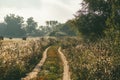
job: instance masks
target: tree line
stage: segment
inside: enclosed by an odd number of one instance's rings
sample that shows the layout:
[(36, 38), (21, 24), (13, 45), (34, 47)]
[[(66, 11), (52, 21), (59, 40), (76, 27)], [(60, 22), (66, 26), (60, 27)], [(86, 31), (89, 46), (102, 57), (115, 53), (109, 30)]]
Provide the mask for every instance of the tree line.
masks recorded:
[(54, 20), (46, 21), (46, 25), (44, 26), (39, 26), (36, 21), (34, 21), (33, 17), (28, 18), (26, 22), (26, 24), (23, 17), (13, 14), (8, 15), (4, 18), (4, 22), (2, 23), (0, 23), (0, 35), (7, 36), (5, 37), (13, 36), (11, 37), (29, 36), (65, 36), (77, 36), (77, 35), (81, 36), (85, 39), (94, 40), (98, 40), (102, 38), (113, 36), (114, 36), (114, 38), (119, 36), (120, 34), (120, 1), (118, 0), (83, 0), (83, 2), (81, 4), (82, 8), (76, 12), (78, 13), (75, 14), (75, 18), (67, 21), (68, 22), (63, 23), (59, 23), (59, 22)]
[(54, 20), (46, 21), (46, 25), (44, 26), (41, 25), (40, 27), (36, 21), (35, 21), (33, 17), (29, 17), (25, 22), (24, 19), (24, 18), (18, 15), (12, 14), (8, 14), (10, 15), (6, 15), (4, 18), (4, 22), (1, 22), (0, 25), (0, 36), (9, 37), (26, 37), (30, 36), (32, 37), (47, 36), (73, 36), (77, 35), (76, 31), (72, 29), (73, 28), (69, 26), (72, 26), (66, 22), (67, 23), (59, 23), (58, 21)]

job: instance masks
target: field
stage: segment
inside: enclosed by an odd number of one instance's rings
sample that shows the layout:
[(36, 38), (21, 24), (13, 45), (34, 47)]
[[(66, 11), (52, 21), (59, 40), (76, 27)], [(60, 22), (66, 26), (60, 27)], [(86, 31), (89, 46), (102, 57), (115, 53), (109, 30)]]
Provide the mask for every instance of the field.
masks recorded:
[(84, 42), (81, 38), (73, 37), (62, 37), (60, 38), (36, 38), (24, 40), (17, 39), (9, 40), (4, 40), (0, 41), (0, 80), (19, 80), (27, 76), (26, 74), (30, 73), (35, 67), (38, 64), (42, 57), (43, 53), (47, 47), (50, 47), (47, 52), (47, 57), (45, 60), (45, 62), (40, 69), (40, 71), (36, 75), (38, 76), (30, 79), (31, 80), (68, 80), (70, 79), (65, 79), (62, 77), (66, 74), (63, 74), (65, 70), (64, 69), (64, 61), (62, 62), (58, 49), (60, 47), (62, 47), (62, 52), (65, 56), (68, 62), (69, 69), (68, 69), (70, 73), (68, 73), (70, 76), (71, 80), (120, 80), (120, 61), (119, 50), (118, 46), (120, 45), (115, 45), (111, 42), (108, 40), (99, 40), (101, 41), (95, 43), (89, 42)]
[(79, 39), (71, 38), (67, 39), (62, 39), (61, 43), (62, 41), (63, 54), (64, 52), (69, 62), (71, 75), (71, 79), (74, 80), (120, 80), (120, 57), (119, 44), (115, 44), (109, 40), (105, 39), (98, 42), (85, 42)]
[(43, 50), (48, 46), (50, 42), (49, 40), (33, 39), (29, 39), (25, 41), (20, 39), (14, 39), (10, 40), (8, 39), (4, 39), (6, 40), (0, 41), (0, 80), (19, 80), (20, 78), (25, 76), (26, 74), (27, 73), (31, 71), (38, 62), (41, 59)]

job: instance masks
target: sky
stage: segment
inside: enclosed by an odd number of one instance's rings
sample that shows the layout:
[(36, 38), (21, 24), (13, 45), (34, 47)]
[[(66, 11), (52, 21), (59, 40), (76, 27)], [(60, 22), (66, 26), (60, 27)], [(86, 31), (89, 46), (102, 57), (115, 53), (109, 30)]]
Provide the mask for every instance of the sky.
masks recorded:
[(65, 22), (70, 19), (74, 18), (74, 17), (73, 13), (74, 15), (80, 8), (80, 2), (81, 4), (82, 0), (0, 0), (0, 21), (4, 21), (4, 17), (8, 14), (13, 14), (18, 15), (24, 17), (24, 21), (25, 20), (30, 17), (33, 17), (36, 22), (38, 22), (39, 25), (44, 25), (45, 23), (45, 21), (50, 20), (57, 20), (57, 21), (62, 23)]

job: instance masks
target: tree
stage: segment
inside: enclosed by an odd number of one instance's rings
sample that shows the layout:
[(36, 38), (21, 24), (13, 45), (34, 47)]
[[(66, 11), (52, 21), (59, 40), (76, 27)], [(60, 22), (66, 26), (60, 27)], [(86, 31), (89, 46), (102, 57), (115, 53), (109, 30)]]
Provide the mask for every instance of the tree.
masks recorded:
[(5, 36), (6, 24), (3, 22), (4, 23), (0, 23), (0, 36)]
[[(111, 0), (111, 3), (110, 3), (112, 5), (111, 13), (110, 13), (110, 17), (108, 17), (106, 23), (108, 27), (108, 29), (106, 30), (108, 32), (109, 35), (109, 31), (110, 33), (113, 32), (116, 33), (116, 32), (120, 32), (120, 22), (119, 21), (120, 21), (120, 1), (119, 0)], [(108, 31), (107, 30), (108, 30)]]
[(48, 21), (46, 21), (46, 26), (44, 26), (45, 33), (46, 35), (50, 35), (52, 32), (56, 31), (57, 26), (56, 28), (56, 26), (59, 24), (58, 21), (52, 20)]
[(76, 27), (77, 25), (78, 29), (83, 36), (84, 38), (93, 39), (100, 37), (103, 37), (104, 33), (104, 31), (106, 24), (105, 26), (105, 21), (103, 17), (101, 16), (97, 16), (99, 15), (95, 14), (90, 13), (86, 15), (82, 14), (81, 17), (80, 15), (76, 22)]
[(26, 31), (28, 36), (29, 35), (30, 36), (35, 35), (35, 33), (37, 29), (36, 29), (38, 26), (37, 22), (34, 21), (33, 17), (29, 17), (31, 18), (28, 18), (26, 22), (27, 22)]
[(46, 21), (46, 25), (49, 27), (53, 27), (57, 25), (58, 23), (58, 21), (52, 20), (48, 21)]
[(22, 26), (24, 22), (23, 17), (21, 17), (17, 15), (17, 16), (14, 14), (9, 14), (11, 15), (7, 15), (4, 19), (5, 22), (7, 27), (6, 30), (6, 36), (11, 37), (18, 37), (26, 35), (25, 34), (25, 32), (22, 28)]
[[(111, 16), (112, 10), (112, 6), (111, 1), (113, 0), (83, 0), (82, 7), (83, 8), (79, 10), (76, 15), (76, 25), (78, 29), (82, 34), (85, 38), (91, 38), (91, 39), (104, 37), (105, 36), (104, 29), (105, 31), (108, 27), (106, 24), (107, 19)], [(118, 2), (117, 4), (119, 4)]]
[(73, 27), (75, 27), (74, 22), (74, 20), (68, 20), (66, 23), (58, 25), (60, 26), (59, 30), (60, 28), (60, 31), (66, 34), (68, 35), (66, 36), (74, 36), (78, 35), (78, 30)]
[(76, 25), (73, 24), (73, 20), (70, 20), (65, 23), (57, 23), (57, 25), (55, 25), (53, 29), (50, 33), (49, 35), (52, 36), (58, 36), (56, 37), (63, 36), (76, 36), (77, 34), (77, 30), (75, 30), (74, 26)]
[(112, 80), (120, 80), (120, 76), (119, 78), (120, 74), (120, 64), (119, 66), (120, 62), (120, 0), (111, 0), (110, 5), (111, 3), (112, 10), (111, 8), (110, 18), (109, 16), (106, 22), (106, 23), (108, 27), (105, 31), (106, 35), (106, 37), (110, 42), (111, 45), (110, 46), (113, 52), (113, 53), (110, 54), (114, 57), (113, 63), (114, 67), (112, 71), (113, 76), (112, 74)]
[(108, 28), (105, 30), (106, 37), (114, 43), (113, 45), (118, 47), (119, 46), (120, 47), (119, 45), (120, 43), (119, 39), (120, 41), (120, 1), (118, 0), (111, 0), (111, 3), (109, 3), (113, 6), (112, 7), (110, 15), (110, 18), (109, 16), (106, 22)]

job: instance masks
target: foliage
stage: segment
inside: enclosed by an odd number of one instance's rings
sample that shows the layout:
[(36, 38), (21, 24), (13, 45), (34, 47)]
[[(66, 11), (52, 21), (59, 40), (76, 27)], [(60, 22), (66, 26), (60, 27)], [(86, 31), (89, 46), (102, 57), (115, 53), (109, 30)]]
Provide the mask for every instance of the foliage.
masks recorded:
[(60, 27), (60, 31), (63, 32), (64, 32), (69, 36), (74, 36), (78, 35), (78, 30), (77, 30), (74, 28), (75, 24), (74, 26), (74, 21), (72, 20), (68, 20), (65, 24), (64, 23), (62, 27)]
[(77, 29), (75, 30), (76, 29), (72, 27), (76, 26), (72, 23), (72, 20), (70, 20), (65, 23), (59, 23), (58, 21), (54, 20), (52, 20), (46, 21), (46, 25), (44, 26), (41, 25), (40, 27), (37, 22), (32, 18), (34, 17), (30, 17), (26, 20), (28, 21), (24, 21), (24, 18), (20, 16), (13, 14), (8, 14), (10, 15), (6, 15), (4, 19), (4, 22), (1, 22), (0, 25), (0, 35), (4, 37), (19, 37), (17, 38), (29, 36), (33, 37), (44, 36), (53, 36), (57, 37), (62, 36), (76, 36), (78, 34), (78, 30)]
[(59, 23), (55, 26), (54, 27), (53, 31), (50, 32), (49, 36), (54, 36), (58, 37), (63, 36), (76, 36), (78, 32), (77, 33), (77, 29), (76, 31), (73, 25), (71, 20), (70, 20), (65, 23)]
[[(112, 0), (111, 2), (112, 8), (112, 12), (110, 14), (110, 18), (109, 16), (106, 22), (106, 23), (108, 27), (106, 31), (105, 29), (105, 31), (107, 38), (108, 38), (111, 40), (119, 40), (120, 30), (120, 21), (119, 23), (120, 18), (120, 14), (119, 10), (120, 8), (120, 4), (119, 0), (114, 1)], [(110, 38), (111, 38), (112, 39), (110, 39)]]
[(77, 19), (76, 26), (78, 26), (78, 29), (82, 35), (85, 39), (90, 39), (90, 40), (101, 37), (104, 35), (105, 23), (104, 18), (102, 16), (98, 16), (97, 14), (88, 13), (90, 14), (85, 15), (83, 14)]
[(113, 47), (114, 42), (109, 42), (111, 41), (107, 39), (99, 40), (100, 41), (96, 43), (87, 42), (87, 43), (82, 41), (77, 38), (78, 39), (72, 38), (66, 38), (61, 41), (63, 49), (63, 54), (64, 52), (69, 62), (70, 67), (71, 75), (72, 80), (118, 80), (120, 79), (119, 64), (120, 66), (120, 56), (114, 56), (116, 55), (116, 49), (118, 49), (119, 51), (119, 47), (115, 47), (117, 48), (115, 49), (114, 45)]
[[(76, 26), (78, 29), (82, 34), (82, 36), (89, 39), (89, 38), (91, 39), (104, 37), (105, 35), (104, 31), (108, 29), (110, 26), (108, 27), (106, 23), (106, 22), (113, 12), (113, 6), (112, 2), (114, 2), (114, 5), (118, 6), (120, 5), (120, 2), (117, 0), (116, 1), (112, 0), (83, 0), (82, 4), (81, 2), (82, 8), (77, 12), (75, 22), (76, 20)], [(115, 22), (118, 23), (119, 23), (119, 18), (117, 19), (116, 17)], [(119, 7), (118, 7), (116, 11), (119, 14)], [(113, 15), (117, 17), (120, 15), (115, 15)]]
[(35, 39), (33, 40), (29, 40), (25, 41), (19, 40), (13, 41), (15, 40), (8, 40), (0, 41), (0, 54), (1, 52), (0, 57), (0, 80), (21, 80), (19, 79), (23, 77), (27, 75), (25, 74), (29, 72), (35, 67), (35, 65), (38, 63), (42, 56), (42, 53), (47, 46), (48, 46), (50, 42), (47, 40), (37, 39), (39, 40)]
[(26, 30), (27, 34), (27, 36), (30, 36), (35, 35), (35, 34), (37, 30), (36, 28), (38, 27), (37, 21), (36, 23), (33, 19), (33, 17), (29, 17), (31, 18), (28, 18), (26, 22), (27, 22)]
[(23, 36), (25, 35), (25, 32), (22, 28), (22, 26), (24, 22), (23, 17), (17, 16), (13, 15), (15, 14), (9, 14), (11, 15), (7, 15), (4, 19), (7, 27), (6, 30), (6, 36), (10, 37), (14, 36), (12, 37)]
[(5, 31), (7, 27), (5, 23), (3, 22), (1, 22), (0, 25), (0, 36), (4, 36), (6, 34)]

